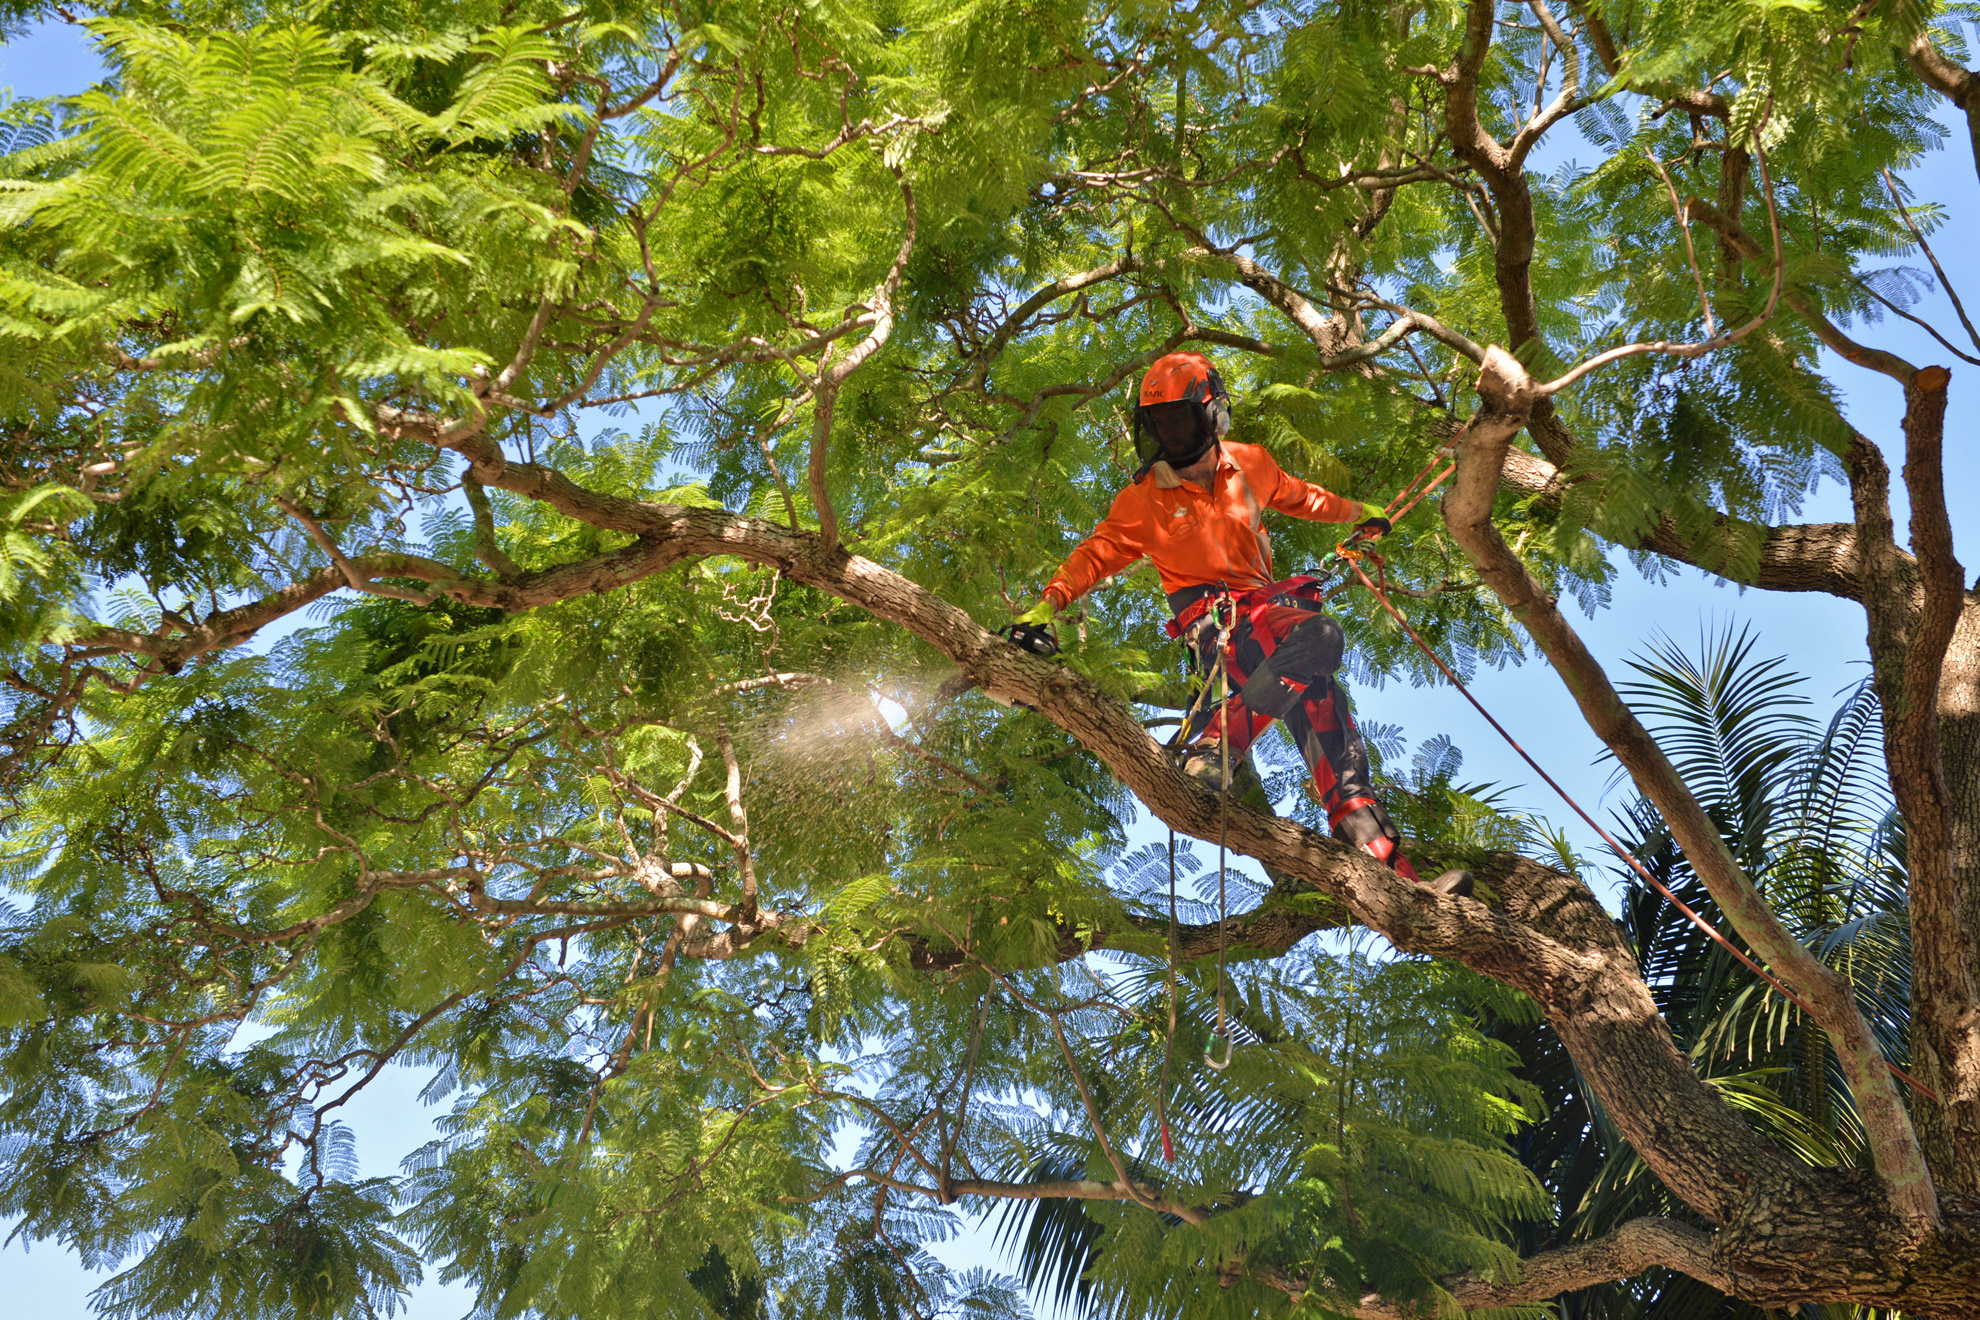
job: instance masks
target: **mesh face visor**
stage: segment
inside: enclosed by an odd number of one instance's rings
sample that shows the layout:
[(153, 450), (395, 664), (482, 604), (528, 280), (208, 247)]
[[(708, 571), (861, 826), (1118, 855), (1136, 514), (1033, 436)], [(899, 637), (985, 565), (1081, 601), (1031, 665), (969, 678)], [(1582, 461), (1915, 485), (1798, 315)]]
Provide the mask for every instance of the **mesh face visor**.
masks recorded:
[(1137, 454), (1145, 466), (1160, 458), (1177, 467), (1185, 467), (1199, 459), (1211, 446), (1216, 438), (1209, 425), (1204, 404), (1193, 399), (1143, 405), (1138, 409), (1136, 435)]

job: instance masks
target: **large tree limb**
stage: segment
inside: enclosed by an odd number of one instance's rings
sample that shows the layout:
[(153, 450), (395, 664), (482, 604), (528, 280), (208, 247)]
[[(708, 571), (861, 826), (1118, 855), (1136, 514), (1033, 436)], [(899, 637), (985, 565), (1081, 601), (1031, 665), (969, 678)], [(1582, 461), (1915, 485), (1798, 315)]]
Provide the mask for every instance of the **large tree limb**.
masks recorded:
[[(1923, 1079), (1938, 1093), (1927, 1120), (1937, 1163), (1961, 1190), (1980, 1190), (1980, 992), (1975, 982), (1974, 932), (1965, 919), (1953, 851), (1956, 804), (1950, 795), (1940, 741), (1940, 691), (1950, 645), (1967, 603), (1962, 570), (1955, 554), (1944, 485), (1942, 448), (1950, 372), (1930, 365), (1914, 373), (1906, 388), (1904, 480), (1911, 503), (1910, 540), (1916, 559), (1915, 589), (1907, 593), (1880, 592), (1866, 600), (1873, 676), (1881, 699), (1889, 779), (1907, 827), (1909, 913), (1914, 947), (1914, 1038)], [(1864, 548), (1866, 581), (1883, 575), (1896, 553), (1884, 472), (1859, 463), (1852, 466), (1853, 488)]]
[(1510, 148), (1498, 141), (1485, 127), (1479, 111), (1479, 81), (1493, 39), (1496, 0), (1469, 0), (1463, 38), (1456, 60), (1437, 75), (1446, 92), (1445, 131), (1455, 154), (1487, 184), (1498, 210), (1498, 230), (1495, 243), (1494, 270), (1509, 341), (1522, 353), (1541, 342), (1537, 304), (1531, 284), (1531, 267), (1537, 234), (1531, 194), (1521, 166), (1531, 141)]
[(105, 625), (84, 626), (76, 632), (70, 644), (88, 651), (113, 651), (149, 656), (170, 673), (198, 657), (241, 643), (262, 629), (336, 591), (352, 586), (352, 574), (365, 584), (392, 579), (407, 579), (435, 584), (429, 593), (395, 593), (416, 600), (450, 599), (466, 604), (509, 611), (528, 609), (585, 594), (603, 593), (661, 570), (682, 558), (675, 548), (651, 541), (639, 541), (580, 562), (497, 581), (470, 577), (440, 561), (394, 552), (351, 556), (257, 600), (212, 614), (202, 622), (167, 632), (142, 634)]
[[(1939, 735), (1948, 797), (1952, 805), (1949, 825), (1953, 888), (1959, 926), (1966, 932), (1969, 950), (1968, 975), (1980, 984), (1980, 591), (1967, 596), (1942, 675), (1938, 697)], [(1948, 1131), (1934, 1131), (1941, 1119), (1929, 1112), (1923, 1124), (1929, 1156), (1950, 1147), (1963, 1152), (1964, 1165), (1956, 1168), (1950, 1179), (1980, 1192), (1980, 1111), (1971, 1106), (1949, 1113)]]
[[(1659, 80), (1647, 80), (1630, 77), (1627, 82), (1635, 90), (1693, 114), (1722, 119), (1729, 117), (1732, 105), (1728, 98), (1708, 90), (1680, 86)], [(1625, 73), (1626, 52), (1617, 42), (1603, 15), (1586, 0), (1568, 0), (1569, 8), (1576, 14), (1605, 73), (1614, 76)]]
[[(1491, 1282), (1470, 1274), (1440, 1279), (1441, 1286), (1467, 1311), (1557, 1299), (1565, 1293), (1637, 1275), (1657, 1266), (1694, 1278), (1728, 1294), (1735, 1290), (1730, 1274), (1714, 1260), (1712, 1235), (1694, 1227), (1663, 1218), (1643, 1217), (1631, 1220), (1603, 1238), (1542, 1252), (1522, 1261), (1518, 1278), (1510, 1282)], [(1351, 1313), (1358, 1320), (1423, 1320), (1422, 1313), (1369, 1293)]]
[[(1602, 533), (1626, 549), (1655, 553), (1723, 576), (1742, 585), (1787, 592), (1819, 592), (1859, 601), (1864, 590), (1857, 557), (1855, 524), (1831, 523), (1773, 526), (1715, 513), (1712, 534), (1702, 541), (1684, 536), (1669, 516), (1662, 516), (1636, 536)], [(1547, 460), (1509, 446), (1501, 475), (1501, 487), (1552, 511), (1567, 497), (1573, 481)], [(1709, 553), (1712, 543), (1758, 545), (1751, 578), (1734, 576), (1724, 572), (1724, 556)], [(1904, 578), (1911, 573), (1910, 557), (1900, 552), (1892, 570)]]
[[(1485, 405), (1469, 428), (1443, 514), (1453, 536), (1486, 583), (1528, 631), (1572, 693), (1588, 725), (1615, 754), (1646, 798), (1654, 803), (1723, 912), (1758, 955), (1803, 996), (1832, 1041), (1855, 1096), (1875, 1162), (1900, 1216), (1925, 1227), (1938, 1223), (1938, 1204), (1931, 1177), (1897, 1088), (1849, 984), (1788, 933), (1733, 858), (1720, 833), (1653, 738), (1624, 704), (1603, 670), (1542, 587), (1506, 545), (1490, 517), (1509, 440), (1524, 424), (1537, 397), (1531, 377), (1508, 353), (1490, 352), (1478, 385)], [(1644, 1143), (1628, 1130), (1634, 1116), (1617, 1115), (1618, 1123), (1645, 1154)]]

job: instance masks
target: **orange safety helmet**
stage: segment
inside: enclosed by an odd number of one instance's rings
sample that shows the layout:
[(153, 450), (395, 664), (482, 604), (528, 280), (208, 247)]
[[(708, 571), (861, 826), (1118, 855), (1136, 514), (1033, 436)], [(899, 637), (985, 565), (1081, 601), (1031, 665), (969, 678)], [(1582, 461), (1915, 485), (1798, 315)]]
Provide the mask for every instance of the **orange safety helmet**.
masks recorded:
[(1217, 369), (1199, 352), (1176, 352), (1157, 359), (1143, 378), (1134, 415), (1134, 441), (1141, 466), (1135, 475), (1138, 480), (1159, 459), (1175, 467), (1185, 467), (1197, 461), (1230, 427), (1229, 394)]

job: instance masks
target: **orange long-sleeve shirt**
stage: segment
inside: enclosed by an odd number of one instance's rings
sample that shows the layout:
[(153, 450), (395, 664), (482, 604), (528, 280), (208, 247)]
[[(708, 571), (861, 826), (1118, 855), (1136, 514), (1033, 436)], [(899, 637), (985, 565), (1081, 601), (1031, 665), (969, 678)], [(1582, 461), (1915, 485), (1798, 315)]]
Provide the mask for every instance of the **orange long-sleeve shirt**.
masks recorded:
[(1306, 520), (1353, 523), (1362, 517), (1362, 505), (1284, 472), (1262, 447), (1225, 441), (1210, 490), (1188, 481), (1164, 490), (1148, 475), (1117, 494), (1108, 515), (1067, 559), (1044, 590), (1058, 608), (1065, 607), (1103, 578), (1117, 573), (1144, 555), (1152, 559), (1167, 594), (1203, 584), (1221, 583), (1239, 591), (1274, 581), (1268, 537), (1262, 526), (1262, 510), (1267, 507)]

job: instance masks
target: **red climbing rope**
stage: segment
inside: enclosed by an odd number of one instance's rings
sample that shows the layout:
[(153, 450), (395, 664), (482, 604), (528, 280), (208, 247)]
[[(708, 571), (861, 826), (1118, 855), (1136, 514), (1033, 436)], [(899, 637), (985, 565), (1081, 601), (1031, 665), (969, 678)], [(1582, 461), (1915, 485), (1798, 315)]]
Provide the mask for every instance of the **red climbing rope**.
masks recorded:
[(1426, 488), (1420, 492), (1401, 510), (1396, 509), (1435, 468), (1439, 462), (1453, 457), (1457, 446), (1468, 428), (1463, 428), (1448, 442), (1434, 451), (1426, 464), (1391, 500), (1384, 513), (1393, 521), (1398, 519), (1454, 471), (1455, 461)]
[[(1600, 824), (1516, 741), (1505, 727), (1487, 710), (1445, 661), (1424, 640), (1359, 562), (1368, 552), (1344, 542), (1337, 552), (1402, 628), (1409, 638), (1534, 772), (1623, 860), (1630, 868), (1681, 913), (1740, 962), (1813, 1019), (1819, 1020), (1807, 1004), (1674, 894)], [(1886, 1058), (1891, 1073), (1920, 1094), (1937, 1101), (1935, 1093)], [(1454, 470), (1455, 464), (1400, 511), (1405, 513)]]
[[(1392, 501), (1390, 508), (1395, 510), (1387, 514), (1392, 522), (1398, 521), (1439, 486), (1455, 472), (1456, 464), (1454, 461), (1426, 487), (1411, 498), (1399, 509), (1393, 509), (1396, 501)], [(1404, 497), (1398, 494), (1397, 502)]]

